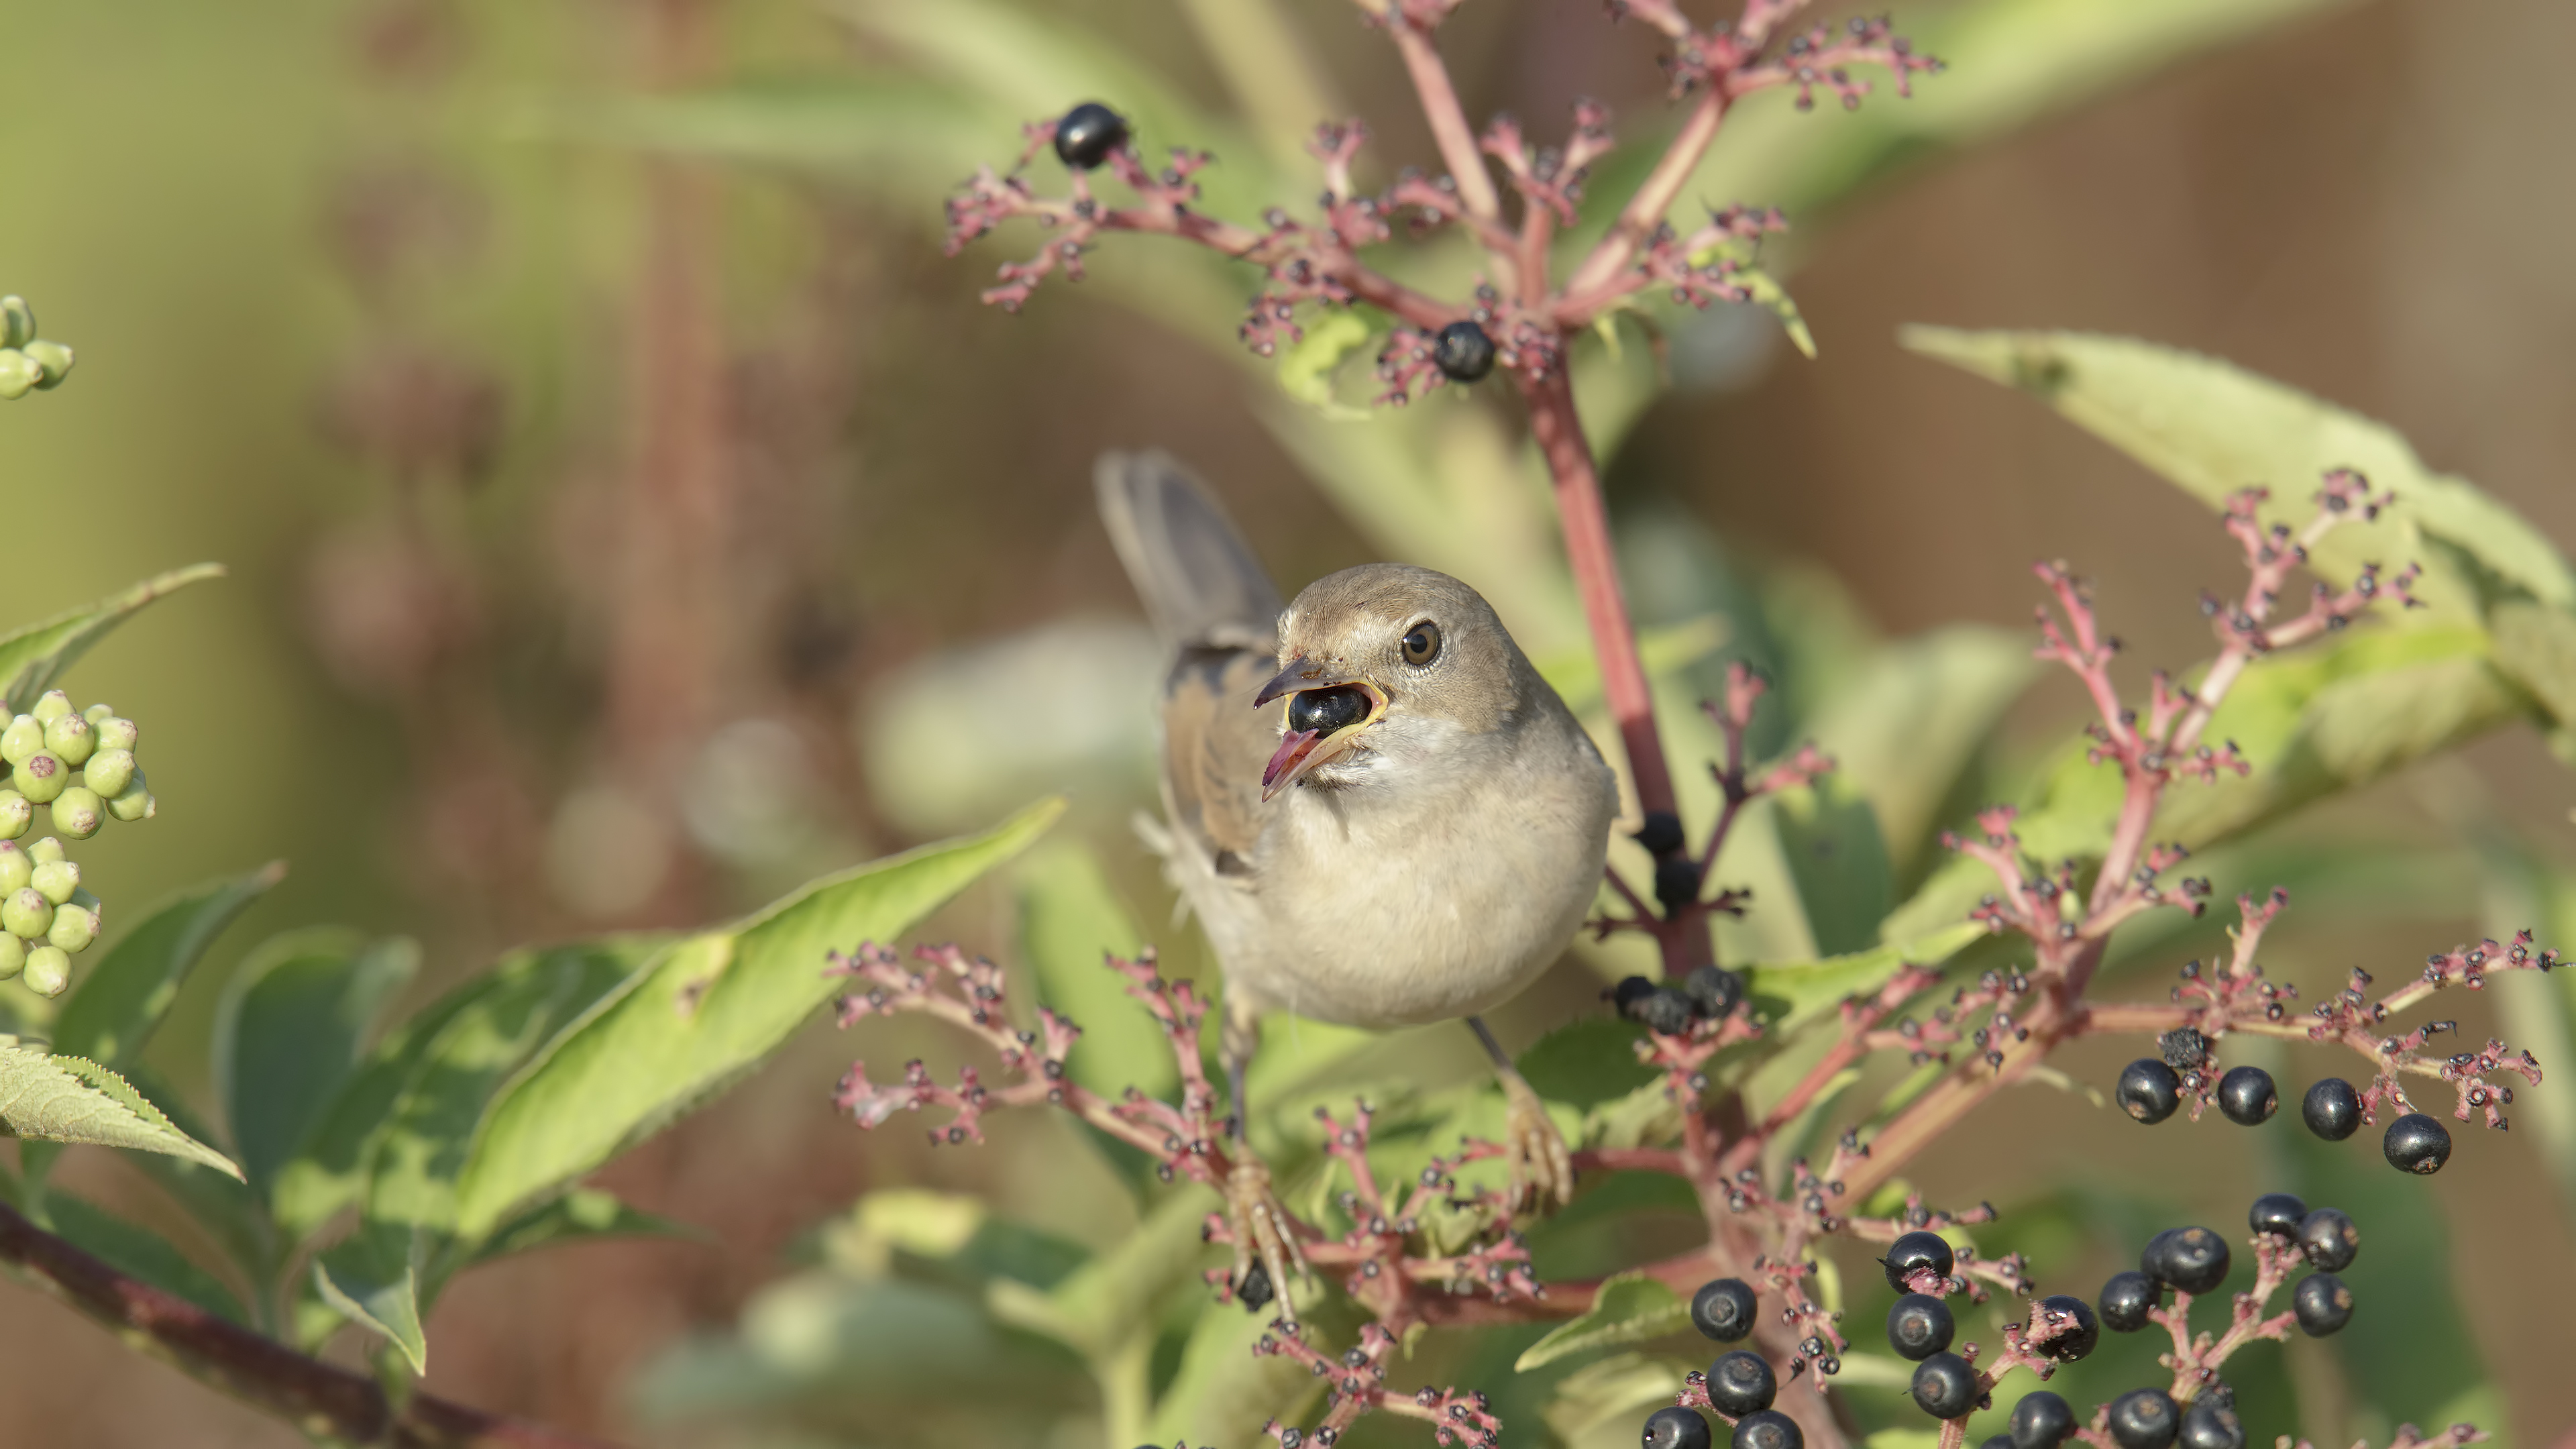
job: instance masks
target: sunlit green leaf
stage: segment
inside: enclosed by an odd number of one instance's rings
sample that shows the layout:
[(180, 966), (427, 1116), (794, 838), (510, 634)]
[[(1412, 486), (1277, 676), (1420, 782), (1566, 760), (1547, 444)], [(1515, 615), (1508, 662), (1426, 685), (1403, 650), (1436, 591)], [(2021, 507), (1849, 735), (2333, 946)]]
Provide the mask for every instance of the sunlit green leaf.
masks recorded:
[(1606, 1347), (1638, 1343), (1684, 1331), (1691, 1326), (1689, 1304), (1663, 1283), (1637, 1272), (1611, 1276), (1601, 1284), (1590, 1310), (1560, 1325), (1520, 1355), (1514, 1370), (1528, 1372), (1562, 1357)]
[(1023, 953), (1037, 974), (1040, 1000), (1080, 1025), (1084, 1033), (1068, 1054), (1067, 1069), (1075, 1083), (1112, 1096), (1132, 1085), (1151, 1096), (1164, 1097), (1178, 1082), (1178, 1069), (1157, 1023), (1124, 989), (1124, 979), (1104, 964), (1108, 952), (1132, 958), (1147, 944), (1088, 847), (1071, 839), (1036, 850), (1016, 869)]
[(399, 1223), (368, 1224), (356, 1235), (324, 1251), (314, 1262), (314, 1280), (324, 1301), (343, 1316), (391, 1342), (415, 1374), (425, 1373), (427, 1348), (420, 1315), (419, 1288), (425, 1245), (421, 1234)]
[(370, 941), (356, 931), (319, 926), (290, 932), (263, 943), (232, 977), (218, 1005), (213, 1042), (213, 1070), (218, 1094), (254, 1187), (272, 1196), (277, 1172), (298, 1152), (348, 1078), (376, 1018), (417, 969), (418, 949), (407, 940)]
[(252, 902), (284, 878), (284, 863), (277, 861), (247, 875), (198, 887), (157, 906), (121, 937), (67, 999), (55, 1025), (52, 1042), (57, 1053), (86, 1057), (120, 1071), (134, 1059), (176, 996), (181, 982), (224, 928)]
[(538, 1248), (616, 1238), (656, 1237), (695, 1240), (705, 1235), (685, 1224), (634, 1208), (608, 1192), (584, 1187), (557, 1197), (515, 1218), (477, 1246), (465, 1267)]
[(152, 602), (190, 584), (224, 575), (223, 566), (206, 562), (158, 575), (124, 592), (0, 636), (0, 696), (12, 711), (23, 712), (74, 662), (109, 631)]
[(13, 1042), (0, 1046), (0, 1118), (10, 1134), (21, 1138), (102, 1145), (179, 1156), (239, 1177), (240, 1169), (218, 1152), (182, 1132), (122, 1076), (81, 1058), (57, 1057)]

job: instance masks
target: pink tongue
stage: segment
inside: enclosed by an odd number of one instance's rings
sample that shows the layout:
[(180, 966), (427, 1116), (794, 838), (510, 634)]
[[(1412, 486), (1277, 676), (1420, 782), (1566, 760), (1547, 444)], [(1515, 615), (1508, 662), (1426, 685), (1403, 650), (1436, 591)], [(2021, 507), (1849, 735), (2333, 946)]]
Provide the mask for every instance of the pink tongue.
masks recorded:
[(1262, 779), (1265, 790), (1273, 787), (1279, 779), (1289, 773), (1301, 761), (1321, 735), (1320, 731), (1290, 731), (1283, 736), (1279, 747), (1265, 768)]

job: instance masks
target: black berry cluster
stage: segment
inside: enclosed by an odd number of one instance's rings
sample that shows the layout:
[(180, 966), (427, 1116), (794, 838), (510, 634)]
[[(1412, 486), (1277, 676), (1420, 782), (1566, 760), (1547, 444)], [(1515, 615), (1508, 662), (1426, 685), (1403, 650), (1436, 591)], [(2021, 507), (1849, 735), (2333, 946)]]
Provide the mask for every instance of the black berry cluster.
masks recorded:
[(1713, 965), (1699, 967), (1676, 983), (1658, 983), (1640, 975), (1625, 978), (1610, 993), (1620, 1015), (1667, 1036), (1687, 1033), (1695, 1021), (1722, 1021), (1744, 1000), (1744, 979), (1738, 974)]
[[(2115, 1102), (2132, 1118), (2149, 1126), (2170, 1119), (2188, 1097), (2213, 1097), (2223, 1115), (2240, 1125), (2255, 1126), (2270, 1120), (2280, 1107), (2275, 1079), (2263, 1069), (2248, 1065), (2229, 1069), (2211, 1086), (2207, 1039), (2196, 1029), (2183, 1026), (2159, 1038), (2160, 1057), (2135, 1059), (2123, 1069), (2114, 1087)], [(2419, 1176), (2435, 1173), (2448, 1161), (2452, 1146), (2450, 1132), (2439, 1120), (2423, 1113), (2407, 1113), (2390, 1123), (2383, 1140), (2383, 1153), (2391, 1166)], [(2362, 1095), (2345, 1079), (2329, 1077), (2312, 1084), (2301, 1101), (2300, 1115), (2306, 1126), (2322, 1140), (2341, 1141), (2353, 1136), (2366, 1116)]]
[[(1692, 1374), (1692, 1383), (1703, 1391), (1710, 1409), (1733, 1423), (1732, 1449), (1803, 1449), (1803, 1435), (1793, 1419), (1773, 1408), (1779, 1381), (1768, 1362), (1759, 1353), (1740, 1349), (1722, 1353), (1704, 1374)], [(1690, 1312), (1693, 1325), (1706, 1337), (1721, 1344), (1745, 1340), (1755, 1326), (1759, 1298), (1752, 1286), (1737, 1278), (1721, 1278), (1705, 1284), (1693, 1295)], [(1644, 1423), (1643, 1449), (1710, 1449), (1713, 1435), (1705, 1419), (1692, 1407), (1677, 1405), (1658, 1410)]]
[[(61, 839), (83, 840), (97, 833), (109, 818), (130, 822), (149, 818), (158, 807), (136, 762), (137, 727), (103, 703), (77, 713), (64, 692), (55, 689), (0, 728), (0, 758), (10, 767), (8, 785), (0, 788), (0, 979), (20, 975), (30, 990), (51, 998), (68, 986), (71, 956), (88, 948), (100, 932), (99, 900), (81, 887), (79, 865), (68, 859)], [(16, 842), (33, 828), (39, 806), (46, 808), (53, 831), (21, 848)]]

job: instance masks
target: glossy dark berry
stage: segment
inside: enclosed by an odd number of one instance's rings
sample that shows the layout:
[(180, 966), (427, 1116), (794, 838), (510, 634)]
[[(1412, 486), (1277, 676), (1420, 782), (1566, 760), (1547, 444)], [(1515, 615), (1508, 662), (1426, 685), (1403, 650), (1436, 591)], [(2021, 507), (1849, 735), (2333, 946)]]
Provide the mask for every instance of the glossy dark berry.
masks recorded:
[(2175, 1441), (2180, 1417), (2176, 1403), (2165, 1391), (2152, 1388), (2141, 1388), (2122, 1395), (2110, 1404), (2107, 1429), (2119, 1449), (2164, 1449)]
[(2218, 1287), (2227, 1275), (2232, 1256), (2224, 1238), (2209, 1229), (2194, 1226), (2158, 1232), (2141, 1255), (2140, 1270), (2183, 1292), (2202, 1295)]
[(2012, 1449), (2012, 1442), (2008, 1435), (1998, 1434), (1990, 1437), (1979, 1445), (1979, 1449)]
[(1732, 1438), (1732, 1449), (1803, 1449), (1803, 1433), (1793, 1419), (1779, 1411), (1765, 1409), (1746, 1415), (1737, 1421)]
[(2178, 1432), (2179, 1449), (2246, 1449), (2247, 1433), (2232, 1406), (2203, 1398), (2195, 1400), (2182, 1414)]
[(2156, 1279), (2143, 1272), (2128, 1271), (2113, 1275), (2105, 1284), (2097, 1300), (2100, 1321), (2115, 1332), (2134, 1332), (2146, 1327), (2149, 1322), (2148, 1315), (2160, 1302), (2160, 1287)]
[(2297, 1241), (2309, 1266), (2328, 1272), (2339, 1272), (2356, 1258), (2360, 1239), (2357, 1224), (2346, 1214), (2334, 1208), (2318, 1208), (2302, 1219), (2297, 1232)]
[(2115, 1099), (2123, 1111), (2141, 1123), (2152, 1125), (2169, 1118), (2180, 1106), (2180, 1082), (2175, 1070), (2158, 1059), (2142, 1058), (2132, 1062), (2122, 1071), (2115, 1088)]
[(1624, 1018), (1634, 1018), (1638, 1004), (1655, 990), (1656, 982), (1642, 975), (1632, 975), (1621, 980), (1612, 990), (1611, 999), (1617, 1014)]
[(1126, 120), (1104, 105), (1094, 102), (1085, 102), (1068, 111), (1057, 123), (1053, 146), (1060, 160), (1069, 168), (1086, 171), (1099, 167), (1129, 136)]
[(1776, 1395), (1777, 1385), (1773, 1371), (1763, 1357), (1751, 1351), (1738, 1350), (1722, 1355), (1714, 1361), (1706, 1377), (1706, 1390), (1713, 1409), (1731, 1419), (1770, 1407)]
[(1917, 1362), (1948, 1348), (1954, 1337), (1955, 1325), (1952, 1313), (1938, 1298), (1908, 1292), (1897, 1300), (1888, 1317), (1886, 1328), (1890, 1343), (1900, 1357)]
[(1646, 1420), (1642, 1438), (1642, 1449), (1710, 1449), (1713, 1437), (1705, 1419), (1694, 1410), (1676, 1406), (1659, 1409)]
[(1650, 811), (1644, 816), (1640, 828), (1633, 837), (1640, 846), (1651, 854), (1659, 856), (1670, 854), (1681, 849), (1685, 843), (1684, 827), (1678, 816), (1669, 811)]
[(2358, 1094), (2349, 1082), (2341, 1078), (2329, 1077), (2314, 1083), (2305, 1094), (2302, 1105), (2302, 1117), (2309, 1130), (2324, 1140), (2341, 1141), (2352, 1136), (2361, 1123), (2361, 1102)]
[(2340, 1278), (2331, 1273), (2314, 1273), (2298, 1283), (2293, 1295), (2293, 1307), (2296, 1320), (2303, 1332), (2320, 1338), (2337, 1332), (2349, 1322), (2354, 1308), (2354, 1296)]
[(2055, 1449), (2073, 1434), (2076, 1424), (2072, 1409), (2064, 1398), (2051, 1391), (2037, 1390), (2024, 1395), (2014, 1408), (2009, 1421), (2011, 1449)]
[(1889, 1285), (1901, 1294), (1912, 1290), (1908, 1279), (1916, 1272), (1926, 1270), (1947, 1278), (1955, 1266), (1954, 1254), (1949, 1244), (1937, 1234), (1927, 1231), (1917, 1230), (1905, 1233), (1895, 1240), (1881, 1262)]
[(2050, 1335), (2046, 1343), (2038, 1346), (2038, 1351), (2056, 1363), (2074, 1363), (2089, 1355), (2099, 1342), (2099, 1323), (2091, 1306), (2079, 1298), (2068, 1295), (2053, 1295), (2037, 1301), (2030, 1316), (2030, 1334), (2035, 1338), (2044, 1331)]
[(1473, 383), (1489, 375), (1495, 363), (1496, 351), (1493, 341), (1481, 326), (1474, 321), (1462, 320), (1445, 326), (1434, 339), (1432, 357), (1441, 372), (1452, 381)]
[(1691, 1000), (1699, 1015), (1709, 1020), (1720, 1020), (1729, 1015), (1743, 998), (1744, 984), (1742, 976), (1714, 965), (1703, 965), (1690, 972), (1681, 983), (1681, 989)]
[(2278, 1109), (2278, 1095), (2272, 1076), (2262, 1068), (2246, 1065), (2230, 1069), (2221, 1079), (2218, 1094), (2220, 1109), (2231, 1121), (2244, 1126), (2259, 1125), (2269, 1120)]
[(1625, 1015), (1656, 1032), (1668, 1035), (1679, 1035), (1688, 1031), (1694, 1016), (1693, 1006), (1689, 998), (1676, 987), (1658, 984), (1630, 1001), (1624, 1010)]
[(2307, 1215), (2307, 1209), (2301, 1198), (2285, 1193), (2267, 1193), (2255, 1199), (2249, 1211), (2249, 1227), (2255, 1234), (2296, 1239), (2301, 1223)]
[(1236, 1289), (1236, 1295), (1247, 1311), (1256, 1313), (1272, 1301), (1275, 1295), (1274, 1286), (1264, 1263), (1257, 1258), (1244, 1274)]
[(2391, 1123), (2384, 1137), (2383, 1150), (2388, 1163), (2400, 1170), (2419, 1175), (2429, 1175), (2439, 1171), (2450, 1155), (2452, 1144), (2449, 1132), (2438, 1120), (2421, 1113), (2408, 1113)]
[(1699, 863), (1684, 854), (1661, 858), (1655, 864), (1652, 880), (1652, 888), (1658, 902), (1665, 907), (1668, 914), (1679, 911), (1697, 899), (1702, 881)]
[(1757, 1294), (1741, 1279), (1721, 1278), (1703, 1285), (1694, 1295), (1690, 1309), (1693, 1325), (1707, 1338), (1721, 1342), (1736, 1342), (1747, 1336), (1755, 1325)]
[(2209, 1040), (2203, 1033), (2191, 1026), (2182, 1026), (2162, 1034), (2158, 1040), (2160, 1055), (2166, 1064), (2178, 1070), (2185, 1070), (2200, 1066), (2208, 1060)]
[(1975, 1369), (1959, 1355), (1941, 1351), (1925, 1359), (1917, 1367), (1911, 1380), (1911, 1394), (1918, 1406), (1935, 1418), (1954, 1419), (1971, 1412), (1984, 1393)]

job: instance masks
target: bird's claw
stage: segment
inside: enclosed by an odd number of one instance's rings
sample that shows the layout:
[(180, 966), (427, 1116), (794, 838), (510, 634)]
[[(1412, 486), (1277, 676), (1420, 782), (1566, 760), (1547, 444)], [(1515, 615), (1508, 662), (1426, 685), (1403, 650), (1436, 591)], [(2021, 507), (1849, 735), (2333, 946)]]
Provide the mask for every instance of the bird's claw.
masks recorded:
[[(1266, 1165), (1247, 1153), (1238, 1158), (1227, 1179), (1224, 1192), (1226, 1219), (1233, 1252), (1233, 1285), (1248, 1308), (1257, 1311), (1275, 1294), (1283, 1317), (1293, 1321), (1295, 1315), (1287, 1290), (1292, 1273), (1301, 1278), (1312, 1274), (1291, 1226), (1291, 1219), (1274, 1194), (1270, 1172)], [(1264, 1279), (1271, 1294), (1259, 1294), (1253, 1286)]]
[(1502, 1078), (1506, 1099), (1505, 1145), (1510, 1164), (1509, 1205), (1513, 1216), (1544, 1213), (1571, 1202), (1576, 1177), (1567, 1143), (1536, 1092), (1515, 1072)]

